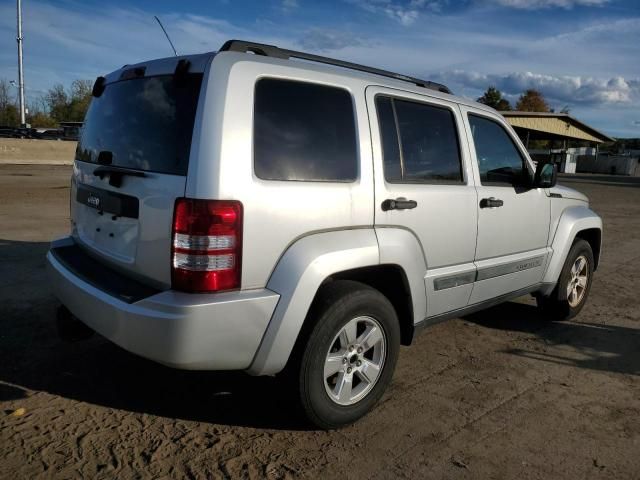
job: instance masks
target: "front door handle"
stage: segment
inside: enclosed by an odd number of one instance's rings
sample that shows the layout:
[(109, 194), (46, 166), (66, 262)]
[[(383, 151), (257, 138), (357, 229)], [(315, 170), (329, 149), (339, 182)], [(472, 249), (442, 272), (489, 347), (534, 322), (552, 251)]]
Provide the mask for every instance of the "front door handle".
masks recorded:
[(493, 208), (502, 207), (504, 203), (503, 200), (497, 199), (493, 197), (488, 197), (490, 198), (485, 198), (481, 200), (480, 204), (480, 208)]
[(394, 210), (412, 209), (417, 206), (417, 202), (413, 200), (408, 200), (403, 197), (393, 199), (387, 199), (383, 201), (381, 207), (383, 211)]

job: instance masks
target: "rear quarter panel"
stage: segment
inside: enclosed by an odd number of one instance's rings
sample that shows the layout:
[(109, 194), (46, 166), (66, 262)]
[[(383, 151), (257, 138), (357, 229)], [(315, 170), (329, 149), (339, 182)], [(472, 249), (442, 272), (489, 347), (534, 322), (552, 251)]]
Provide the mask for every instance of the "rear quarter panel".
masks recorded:
[[(202, 115), (194, 132), (194, 142), (185, 195), (195, 198), (231, 199), (242, 201), (244, 211), (242, 289), (264, 287), (280, 257), (294, 241), (312, 233), (349, 228), (370, 227), (373, 223), (373, 181), (371, 144), (364, 95), (365, 85), (363, 81), (316, 70), (307, 64), (267, 58), (254, 61), (245, 54), (225, 53), (216, 55), (208, 76), (204, 80), (206, 88), (203, 94)], [(253, 169), (253, 123), (254, 89), (256, 81), (263, 77), (275, 77), (340, 87), (349, 91), (353, 99), (360, 170), (358, 179), (351, 183), (320, 182), (268, 181), (257, 178)]]

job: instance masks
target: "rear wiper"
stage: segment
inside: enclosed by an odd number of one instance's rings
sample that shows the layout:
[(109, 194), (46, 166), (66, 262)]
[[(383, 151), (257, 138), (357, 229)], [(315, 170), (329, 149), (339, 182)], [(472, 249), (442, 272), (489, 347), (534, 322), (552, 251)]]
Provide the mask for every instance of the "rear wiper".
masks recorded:
[(110, 166), (99, 166), (93, 171), (93, 175), (103, 179), (107, 175), (109, 175), (109, 184), (117, 188), (121, 187), (123, 175), (124, 176), (146, 177), (145, 172), (124, 167)]

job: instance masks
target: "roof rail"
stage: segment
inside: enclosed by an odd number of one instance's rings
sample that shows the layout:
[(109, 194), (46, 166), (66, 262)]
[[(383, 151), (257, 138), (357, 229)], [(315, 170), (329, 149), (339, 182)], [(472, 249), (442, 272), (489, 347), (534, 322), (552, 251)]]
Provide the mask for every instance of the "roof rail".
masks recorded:
[(398, 80), (412, 83), (418, 86), (449, 94), (452, 93), (450, 89), (442, 84), (384, 70), (344, 61), (302, 52), (284, 49), (275, 46), (239, 40), (228, 40), (219, 50), (219, 52), (227, 51), (245, 53), (249, 52), (258, 55), (283, 59), (295, 58), (314, 62), (336, 66), (382, 76)]

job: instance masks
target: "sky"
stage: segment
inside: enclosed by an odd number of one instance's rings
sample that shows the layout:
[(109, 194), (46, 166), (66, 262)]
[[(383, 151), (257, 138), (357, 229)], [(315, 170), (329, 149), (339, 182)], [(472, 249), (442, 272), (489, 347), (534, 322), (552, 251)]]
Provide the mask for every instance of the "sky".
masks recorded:
[[(475, 99), (490, 85), (498, 87), (513, 104), (526, 88), (540, 89), (556, 112), (568, 106), (571, 115), (614, 137), (640, 137), (640, 0), (246, 0), (137, 0), (56, 0), (23, 0), (23, 25), (26, 96), (33, 101), (55, 83), (70, 84), (73, 79), (92, 79), (127, 64), (172, 55), (172, 50), (152, 16), (159, 15), (180, 54), (216, 51), (229, 38), (243, 39), (321, 54), (445, 83), (458, 95)], [(15, 0), (0, 0), (0, 78), (17, 79)]]

